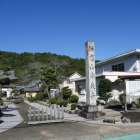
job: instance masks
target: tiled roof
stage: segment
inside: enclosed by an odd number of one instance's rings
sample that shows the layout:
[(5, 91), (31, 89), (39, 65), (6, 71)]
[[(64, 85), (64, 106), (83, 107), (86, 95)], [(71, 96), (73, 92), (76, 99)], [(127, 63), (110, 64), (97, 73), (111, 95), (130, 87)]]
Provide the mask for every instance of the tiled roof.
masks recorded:
[(33, 81), (29, 84), (25, 87), (38, 87), (39, 85), (40, 83), (41, 85), (41, 80), (35, 80)]
[(12, 70), (7, 72), (8, 74), (9, 75), (4, 75), (3, 76), (4, 72), (3, 70), (0, 70), (0, 78), (4, 78), (8, 77), (10, 79), (15, 80), (13, 79), (18, 79), (18, 77), (15, 77), (14, 71)]
[(36, 88), (24, 88), (24, 91), (27, 92), (35, 92), (44, 91), (44, 88), (38, 87)]
[(73, 72), (66, 75), (67, 78), (71, 76), (75, 73), (77, 72)]

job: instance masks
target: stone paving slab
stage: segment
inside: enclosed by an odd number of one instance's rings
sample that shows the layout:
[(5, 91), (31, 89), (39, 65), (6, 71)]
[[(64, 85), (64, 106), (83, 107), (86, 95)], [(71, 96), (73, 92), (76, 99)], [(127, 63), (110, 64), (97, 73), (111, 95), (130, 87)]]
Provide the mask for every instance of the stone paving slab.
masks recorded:
[(4, 104), (8, 106), (8, 108), (6, 108), (2, 109), (2, 113), (5, 114), (1, 117), (0, 118), (0, 133), (12, 128), (22, 122), (23, 120), (18, 111), (15, 107), (15, 105), (11, 102), (6, 103)]

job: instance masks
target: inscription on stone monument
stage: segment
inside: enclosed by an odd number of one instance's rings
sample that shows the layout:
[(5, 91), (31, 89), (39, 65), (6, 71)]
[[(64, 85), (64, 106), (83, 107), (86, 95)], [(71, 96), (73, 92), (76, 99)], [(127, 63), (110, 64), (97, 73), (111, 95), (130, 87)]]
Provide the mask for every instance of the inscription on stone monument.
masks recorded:
[(88, 41), (85, 43), (86, 57), (86, 104), (89, 105), (96, 105), (96, 84), (95, 69), (95, 62), (94, 47), (94, 42), (92, 41)]

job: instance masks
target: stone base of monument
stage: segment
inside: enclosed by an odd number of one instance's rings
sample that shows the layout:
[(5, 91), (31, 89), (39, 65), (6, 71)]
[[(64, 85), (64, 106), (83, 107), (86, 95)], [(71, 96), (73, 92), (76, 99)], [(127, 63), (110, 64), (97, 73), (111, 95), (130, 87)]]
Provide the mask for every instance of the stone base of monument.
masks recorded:
[(82, 110), (79, 115), (82, 117), (83, 117), (87, 119), (93, 119), (103, 116), (105, 116), (105, 114), (106, 113), (102, 112), (101, 106), (93, 105), (85, 105), (87, 106), (82, 106)]

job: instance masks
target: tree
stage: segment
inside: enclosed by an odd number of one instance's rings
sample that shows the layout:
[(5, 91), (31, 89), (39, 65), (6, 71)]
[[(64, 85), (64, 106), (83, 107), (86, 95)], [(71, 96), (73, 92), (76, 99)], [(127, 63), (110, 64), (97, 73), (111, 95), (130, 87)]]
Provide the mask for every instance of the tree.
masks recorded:
[(112, 91), (112, 84), (110, 80), (106, 79), (101, 79), (103, 80), (100, 80), (98, 87), (98, 93), (100, 97), (98, 99), (106, 101), (104, 102), (107, 103), (109, 98), (113, 97), (112, 96), (111, 93), (108, 93)]
[(68, 62), (66, 60), (58, 58), (57, 56), (53, 56), (49, 58), (46, 59), (49, 59), (51, 63), (52, 67), (54, 67), (55, 73), (56, 75), (58, 72), (58, 70), (61, 66), (68, 65)]
[(64, 99), (70, 99), (71, 93), (72, 95), (72, 91), (73, 90), (69, 89), (68, 85), (67, 87), (63, 87), (61, 90), (61, 92), (63, 96)]
[(37, 80), (40, 79), (41, 75), (40, 70), (41, 70), (41, 66), (43, 66), (43, 64), (39, 62), (32, 62), (34, 63), (29, 63), (27, 68), (29, 68), (27, 70), (23, 71), (20, 72), (19, 77), (19, 83), (22, 85), (26, 86), (32, 82), (33, 80)]
[(29, 73), (31, 76), (33, 81), (34, 80), (38, 80), (40, 78), (41, 74), (40, 72), (41, 68), (42, 67), (47, 65), (40, 63), (42, 62), (36, 61), (38, 62), (29, 63), (28, 67), (29, 69)]
[(31, 84), (32, 78), (31, 80), (31, 75), (30, 75), (28, 70), (24, 70), (26, 71), (20, 72), (18, 81), (20, 85), (22, 85), (27, 86), (30, 82)]
[(40, 79), (46, 83), (46, 90), (48, 94), (49, 98), (50, 96), (50, 89), (56, 87), (58, 84), (57, 75), (56, 77), (55, 71), (52, 67), (44, 66), (45, 67), (41, 67), (41, 72), (40, 70), (42, 77)]
[(9, 85), (11, 80), (8, 76), (11, 74), (7, 72), (11, 69), (11, 67), (5, 66), (0, 66), (0, 93), (2, 93), (2, 85), (7, 84)]

